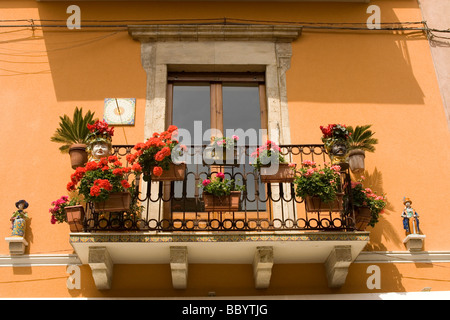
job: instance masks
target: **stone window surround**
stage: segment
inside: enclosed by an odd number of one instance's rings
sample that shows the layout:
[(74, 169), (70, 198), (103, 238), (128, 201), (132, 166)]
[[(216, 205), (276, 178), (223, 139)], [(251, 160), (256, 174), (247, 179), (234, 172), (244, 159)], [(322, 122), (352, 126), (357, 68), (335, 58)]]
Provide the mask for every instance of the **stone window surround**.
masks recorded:
[(162, 25), (128, 26), (128, 32), (132, 38), (141, 42), (141, 62), (147, 74), (146, 104), (145, 111), (145, 139), (149, 138), (155, 132), (160, 132), (165, 130), (167, 82), (167, 71), (203, 71), (232, 72), (261, 71), (266, 73), (266, 92), (268, 119), (268, 130), (269, 138), (284, 144), (291, 143), (287, 100), (286, 79), (286, 72), (290, 67), (290, 62), (292, 54), (291, 42), (297, 39), (301, 32), (301, 27), (295, 26), (260, 25), (219, 25), (215, 24), (207, 25)]
[[(237, 72), (256, 71), (265, 72), (267, 119), (268, 138), (281, 144), (291, 144), (287, 98), (286, 81), (286, 72), (290, 67), (290, 62), (292, 54), (291, 42), (297, 39), (301, 32), (301, 27), (295, 26), (255, 25), (214, 25), (162, 25), (128, 26), (128, 32), (132, 38), (141, 42), (141, 62), (147, 74), (146, 101), (144, 127), (144, 138), (148, 139), (156, 132), (163, 132), (166, 128), (167, 98), (167, 77), (168, 71), (207, 72)], [(294, 214), (292, 207), (285, 203), (283, 210), (278, 202), (273, 206), (274, 218), (278, 218), (284, 211), (284, 218), (293, 218)], [(149, 216), (154, 219), (162, 209), (161, 204), (151, 202), (149, 210)], [(286, 185), (285, 194), (291, 193)]]

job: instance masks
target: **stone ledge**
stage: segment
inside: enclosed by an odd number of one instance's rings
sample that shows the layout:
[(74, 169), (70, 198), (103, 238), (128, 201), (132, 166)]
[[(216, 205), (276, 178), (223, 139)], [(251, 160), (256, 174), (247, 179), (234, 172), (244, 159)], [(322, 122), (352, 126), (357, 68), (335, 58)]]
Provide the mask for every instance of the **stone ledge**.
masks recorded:
[(291, 42), (297, 39), (301, 33), (302, 27), (298, 26), (264, 25), (223, 25), (212, 24), (208, 25), (132, 25), (128, 26), (128, 31), (133, 40), (145, 41), (260, 41), (283, 42)]

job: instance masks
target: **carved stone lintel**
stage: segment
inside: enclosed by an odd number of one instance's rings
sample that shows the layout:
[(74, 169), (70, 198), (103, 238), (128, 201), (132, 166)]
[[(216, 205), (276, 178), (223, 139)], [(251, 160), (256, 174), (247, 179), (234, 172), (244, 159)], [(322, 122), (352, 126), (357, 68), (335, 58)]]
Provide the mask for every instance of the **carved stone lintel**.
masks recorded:
[(198, 25), (132, 25), (128, 26), (128, 31), (130, 35), (134, 40), (138, 40), (142, 42), (167, 41), (262, 41), (285, 42), (291, 42), (298, 38), (303, 27), (297, 26), (265, 25), (220, 25), (216, 24), (204, 25), (200, 24)]

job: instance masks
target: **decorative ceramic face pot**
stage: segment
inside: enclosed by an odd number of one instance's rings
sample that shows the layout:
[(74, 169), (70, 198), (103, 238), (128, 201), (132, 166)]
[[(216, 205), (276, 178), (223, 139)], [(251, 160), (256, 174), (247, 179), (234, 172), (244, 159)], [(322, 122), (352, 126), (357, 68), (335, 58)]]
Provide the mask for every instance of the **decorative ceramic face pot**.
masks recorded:
[(108, 157), (111, 153), (111, 146), (109, 143), (102, 141), (95, 141), (89, 146), (88, 150), (90, 151), (90, 156), (89, 161), (97, 161), (104, 157)]
[(336, 140), (325, 146), (331, 160), (331, 164), (334, 165), (338, 165), (342, 166), (347, 164), (348, 162), (348, 153), (349, 153), (347, 141), (344, 141)]

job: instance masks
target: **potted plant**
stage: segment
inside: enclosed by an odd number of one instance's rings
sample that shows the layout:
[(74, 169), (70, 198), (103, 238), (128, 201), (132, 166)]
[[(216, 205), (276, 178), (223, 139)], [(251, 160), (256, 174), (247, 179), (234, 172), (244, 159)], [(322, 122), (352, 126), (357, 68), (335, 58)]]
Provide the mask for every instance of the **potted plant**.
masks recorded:
[(365, 125), (361, 126), (357, 126), (354, 128), (350, 126), (347, 128), (350, 134), (349, 143), (349, 163), (351, 171), (356, 173), (363, 172), (365, 167), (364, 162), (365, 156), (365, 152), (374, 152), (375, 148), (374, 146), (378, 143), (378, 139), (373, 138), (374, 133), (370, 129), (371, 125)]
[(330, 124), (326, 127), (320, 126), (323, 135), (321, 139), (324, 144), (325, 149), (329, 156), (331, 160), (331, 164), (336, 165), (340, 165), (343, 169), (348, 168), (348, 164), (347, 157), (349, 150), (349, 139), (351, 135), (346, 126), (342, 124)]
[(179, 144), (177, 140), (173, 139), (178, 129), (176, 126), (171, 125), (167, 130), (161, 133), (156, 133), (144, 143), (139, 143), (134, 146), (135, 153), (131, 153), (126, 157), (127, 161), (131, 164), (137, 165), (136, 168), (141, 169), (143, 173), (143, 180), (146, 181), (174, 181), (185, 180), (186, 163), (175, 163), (182, 154), (186, 150), (185, 146)]
[(280, 147), (275, 143), (269, 140), (268, 140), (265, 145), (257, 148), (251, 155), (252, 158), (255, 158), (252, 164), (253, 167), (260, 173), (261, 181), (266, 183), (292, 182), (295, 177), (295, 171), (296, 163), (288, 163), (280, 151)]
[(245, 190), (245, 186), (236, 185), (234, 179), (226, 179), (223, 172), (218, 172), (214, 178), (210, 179), (205, 179), (198, 186), (203, 189), (203, 198), (205, 206), (205, 211), (209, 212), (212, 211), (237, 211), (239, 208), (239, 203), (240, 199), (241, 191)]
[(58, 199), (52, 202), (51, 203), (52, 207), (48, 210), (51, 214), (51, 224), (67, 222), (69, 226), (71, 232), (79, 232), (83, 231), (84, 211), (84, 207), (80, 203), (78, 199), (74, 198), (73, 197), (70, 201), (68, 196), (63, 196)]
[(210, 145), (205, 149), (204, 154), (205, 163), (210, 164), (215, 164), (219, 165), (223, 164), (236, 165), (238, 160), (237, 141), (238, 143), (239, 138), (237, 135), (233, 135), (231, 138), (227, 137), (214, 137)]
[(355, 225), (356, 229), (361, 231), (365, 230), (367, 226), (374, 227), (379, 219), (379, 214), (382, 212), (386, 205), (386, 200), (385, 196), (381, 196), (376, 194), (371, 188), (365, 188), (363, 185), (364, 176), (356, 182), (352, 181), (351, 186), (351, 193), (355, 215)]
[(98, 162), (94, 161), (90, 161), (83, 167), (78, 167), (71, 176), (71, 180), (67, 185), (67, 191), (73, 191), (77, 190), (79, 194), (83, 196), (86, 202), (93, 202), (96, 211), (102, 212), (106, 211), (110, 212), (115, 211), (127, 211), (130, 207), (131, 196), (130, 192), (134, 192), (134, 181), (131, 186), (125, 178), (126, 174), (134, 173), (136, 175), (140, 174), (139, 168), (135, 167), (131, 168), (122, 166), (122, 164), (115, 155), (102, 158)]
[(83, 116), (81, 108), (76, 107), (73, 115), (73, 119), (71, 119), (66, 115), (60, 117), (59, 127), (50, 139), (51, 141), (64, 144), (59, 148), (62, 153), (69, 153), (70, 155), (72, 168), (75, 169), (80, 166), (82, 166), (88, 161), (86, 149), (88, 136), (90, 132), (86, 126), (94, 123), (94, 113), (89, 111)]
[(343, 194), (339, 193), (340, 171), (341, 169), (339, 165), (332, 165), (330, 166), (325, 164), (323, 168), (315, 163), (314, 161), (306, 160), (302, 162), (302, 166), (298, 172), (294, 182), (296, 186), (296, 196), (304, 198), (307, 211), (338, 211), (342, 210), (342, 202)]

